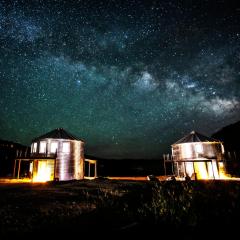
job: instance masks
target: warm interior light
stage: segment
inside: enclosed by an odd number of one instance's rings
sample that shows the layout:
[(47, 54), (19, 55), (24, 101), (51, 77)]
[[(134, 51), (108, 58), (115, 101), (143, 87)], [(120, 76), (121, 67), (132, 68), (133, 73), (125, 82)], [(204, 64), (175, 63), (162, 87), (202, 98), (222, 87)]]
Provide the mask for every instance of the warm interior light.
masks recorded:
[(212, 161), (212, 165), (214, 176), (215, 179), (219, 179), (219, 173), (217, 163), (216, 161)]
[(33, 178), (33, 182), (44, 182), (48, 181), (53, 180), (52, 168), (49, 166), (47, 161), (38, 161), (37, 171), (34, 174)]
[(185, 162), (186, 173), (190, 178), (194, 172), (193, 163), (194, 162)]
[(40, 144), (39, 154), (40, 153), (45, 153), (46, 151), (46, 142), (45, 141), (41, 141)]
[(200, 142), (200, 144), (196, 144), (195, 147), (195, 151), (198, 153), (203, 153), (203, 146)]
[(70, 143), (68, 142), (63, 142), (62, 147), (62, 152), (65, 153), (70, 153)]
[(52, 153), (56, 153), (58, 146), (58, 142), (51, 142), (51, 146), (50, 144), (51, 148), (50, 146), (50, 152)]
[(215, 174), (212, 166), (212, 162), (207, 162), (207, 165), (208, 175), (210, 179), (214, 179), (215, 178)]
[(226, 173), (223, 162), (220, 162), (219, 165), (219, 178), (222, 179), (235, 179), (231, 177), (231, 175)]
[(185, 158), (191, 158), (192, 156), (192, 146), (189, 144), (182, 144), (182, 157)]
[[(185, 162), (186, 174), (191, 177), (195, 170), (196, 176), (197, 174), (197, 179), (232, 179), (232, 177), (228, 174), (226, 173), (223, 162), (212, 161), (210, 162), (200, 162), (195, 161), (197, 162)], [(218, 167), (217, 165), (218, 163)]]
[(194, 162), (194, 167), (196, 175), (197, 173), (197, 178), (200, 179), (207, 179), (209, 178), (205, 162)]
[(32, 153), (36, 153), (37, 149), (37, 143), (35, 142), (33, 143), (32, 144)]
[(32, 175), (33, 169), (33, 162), (30, 162), (29, 169), (29, 171)]

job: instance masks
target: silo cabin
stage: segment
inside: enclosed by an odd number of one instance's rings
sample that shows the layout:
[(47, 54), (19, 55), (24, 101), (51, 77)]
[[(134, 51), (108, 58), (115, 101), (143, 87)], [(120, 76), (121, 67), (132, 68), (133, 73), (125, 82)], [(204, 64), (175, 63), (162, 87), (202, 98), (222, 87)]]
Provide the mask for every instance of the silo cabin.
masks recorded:
[(174, 173), (176, 177), (182, 178), (189, 177), (192, 179), (217, 179), (224, 178), (225, 176), (223, 161), (224, 148), (222, 142), (212, 138), (210, 138), (194, 131), (192, 132), (178, 141), (172, 145), (172, 158), (174, 166)]
[(78, 180), (84, 178), (84, 142), (80, 139), (67, 132), (61, 128), (56, 129), (32, 140), (31, 149), (31, 155), (30, 172), (32, 176), (32, 180), (35, 182), (58, 180), (62, 181), (67, 180), (71, 180), (75, 179)]

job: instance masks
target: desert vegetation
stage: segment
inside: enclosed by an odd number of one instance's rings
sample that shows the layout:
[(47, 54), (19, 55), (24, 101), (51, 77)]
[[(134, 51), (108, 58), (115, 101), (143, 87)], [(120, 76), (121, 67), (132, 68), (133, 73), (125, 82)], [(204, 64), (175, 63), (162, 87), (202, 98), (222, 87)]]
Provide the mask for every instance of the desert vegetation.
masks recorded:
[(172, 236), (180, 235), (187, 238), (212, 231), (220, 236), (233, 233), (240, 213), (240, 183), (233, 181), (161, 181), (122, 181), (103, 179), (90, 180), (63, 182), (56, 182), (41, 184), (0, 184), (0, 232), (2, 237), (10, 234), (25, 235), (33, 233), (43, 234), (48, 233), (94, 233), (107, 233), (111, 232), (126, 233), (160, 232)]

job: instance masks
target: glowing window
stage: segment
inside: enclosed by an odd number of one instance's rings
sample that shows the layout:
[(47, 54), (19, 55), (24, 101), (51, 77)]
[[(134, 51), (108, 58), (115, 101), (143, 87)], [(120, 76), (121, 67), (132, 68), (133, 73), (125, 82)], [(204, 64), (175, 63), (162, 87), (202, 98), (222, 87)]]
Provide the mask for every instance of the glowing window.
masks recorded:
[(46, 142), (45, 141), (41, 141), (40, 144), (39, 154), (40, 153), (46, 153)]
[(183, 144), (182, 145), (182, 149), (183, 153), (182, 151), (182, 157), (185, 158), (191, 158), (192, 156), (192, 145), (187, 143)]
[(35, 153), (36, 153), (37, 149), (37, 143), (33, 143), (32, 146), (32, 152)]
[(198, 153), (203, 153), (203, 148), (202, 144), (196, 144), (195, 147), (195, 151)]
[(68, 142), (63, 142), (62, 152), (65, 153), (69, 153), (70, 151), (70, 143)]
[(57, 147), (58, 149), (58, 142), (51, 142), (50, 152), (52, 153), (56, 153)]

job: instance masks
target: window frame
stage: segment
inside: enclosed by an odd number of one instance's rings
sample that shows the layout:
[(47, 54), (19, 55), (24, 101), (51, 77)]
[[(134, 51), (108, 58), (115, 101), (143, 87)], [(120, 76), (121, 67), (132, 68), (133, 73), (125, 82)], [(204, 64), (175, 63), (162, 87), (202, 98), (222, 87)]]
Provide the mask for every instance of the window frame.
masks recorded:
[[(46, 153), (47, 147), (47, 142), (45, 141), (40, 141), (39, 148), (39, 153), (43, 153), (41, 154)], [(42, 149), (42, 146), (44, 143), (45, 147)], [(41, 150), (43, 150), (44, 148), (44, 151)]]
[[(70, 153), (71, 151), (70, 142), (64, 141), (66, 142), (62, 142), (62, 152), (65, 153)], [(69, 146), (67, 148), (63, 146)]]
[[(50, 146), (50, 152), (51, 154), (55, 154), (57, 152), (58, 148), (58, 142), (56, 141), (51, 141)], [(56, 146), (53, 150), (53, 145), (56, 144)]]
[(36, 153), (37, 151), (37, 142), (33, 142), (32, 145), (32, 153)]

